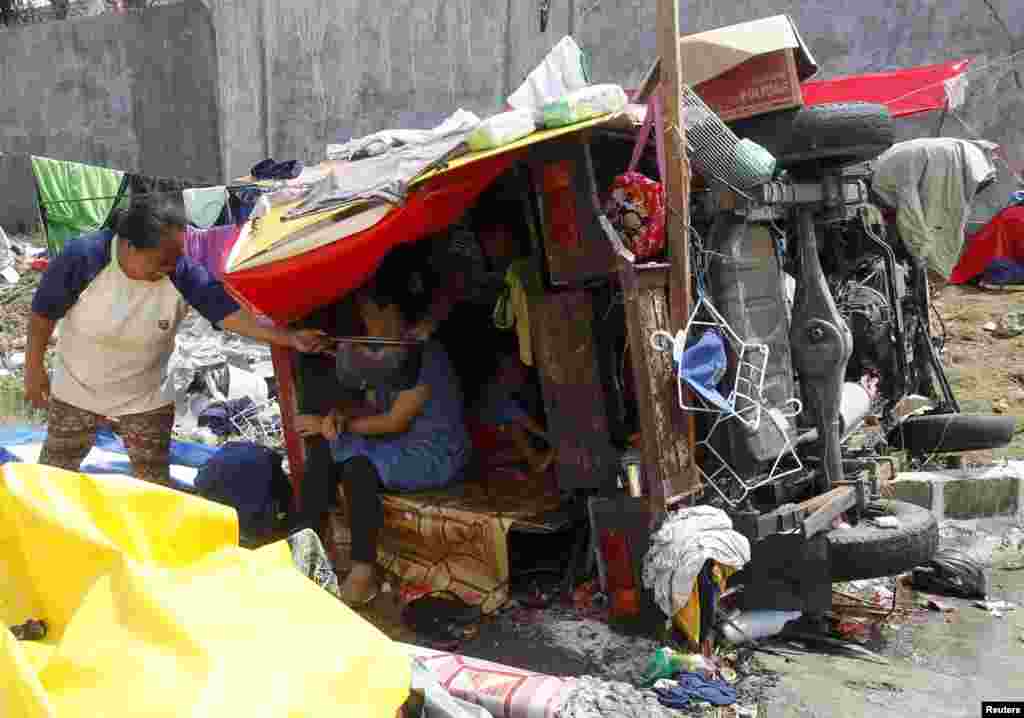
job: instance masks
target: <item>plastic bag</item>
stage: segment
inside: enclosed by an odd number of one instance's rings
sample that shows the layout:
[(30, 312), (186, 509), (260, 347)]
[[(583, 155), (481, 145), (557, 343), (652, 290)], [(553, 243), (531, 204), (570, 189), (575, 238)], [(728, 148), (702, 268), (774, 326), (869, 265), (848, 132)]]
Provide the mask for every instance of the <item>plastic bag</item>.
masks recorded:
[(540, 120), (542, 107), (566, 95), (586, 87), (590, 84), (588, 67), (584, 53), (570, 36), (566, 36), (554, 47), (540, 64), (530, 73), (525, 81), (508, 99), (509, 105), (516, 109), (533, 111), (536, 119)]
[(469, 135), (467, 142), (471, 150), (478, 151), (491, 149), (503, 146), (529, 135), (535, 131), (537, 127), (532, 112), (528, 110), (514, 110), (493, 116), (485, 120)]
[(547, 128), (557, 128), (573, 124), (604, 115), (624, 110), (628, 102), (626, 95), (620, 86), (612, 84), (603, 84), (584, 88), (563, 96), (543, 106), (543, 125)]
[(611, 197), (606, 207), (606, 213), (613, 226), (639, 260), (650, 259), (664, 252), (666, 216), (663, 185), (637, 172), (627, 172), (615, 178), (612, 186)]
[(643, 126), (638, 133), (630, 163), (626, 172), (613, 180), (610, 198), (605, 208), (606, 216), (627, 247), (632, 251), (637, 260), (649, 260), (665, 251), (666, 239), (666, 208), (663, 184), (648, 178), (636, 170), (650, 134), (654, 130), (660, 176), (665, 174), (665, 151), (663, 143), (661, 111), (655, 95), (649, 102)]

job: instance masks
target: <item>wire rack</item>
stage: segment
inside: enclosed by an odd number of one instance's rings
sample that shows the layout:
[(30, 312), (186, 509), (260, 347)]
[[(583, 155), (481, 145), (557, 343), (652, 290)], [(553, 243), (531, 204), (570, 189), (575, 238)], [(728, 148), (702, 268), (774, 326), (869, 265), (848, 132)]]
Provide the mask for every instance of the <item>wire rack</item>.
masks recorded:
[[(686, 411), (721, 414), (739, 420), (751, 431), (756, 431), (760, 425), (762, 412), (762, 398), (769, 352), (767, 344), (755, 344), (746, 342), (735, 332), (710, 301), (702, 296), (692, 311), (685, 330), (672, 337), (668, 332), (660, 331), (654, 332), (651, 337), (652, 346), (658, 351), (671, 351), (678, 370), (676, 380), (679, 407)], [(683, 360), (685, 349), (696, 339), (695, 334), (701, 328), (718, 332), (726, 341), (729, 365), (735, 367), (735, 375), (725, 399), (729, 407), (728, 412), (698, 395), (699, 404), (686, 403), (686, 390), (680, 364)]]
[(269, 399), (257, 403), (237, 413), (230, 418), (231, 423), (239, 435), (248, 441), (271, 447), (283, 447), (283, 426), (279, 406), (276, 400)]
[(687, 150), (693, 164), (699, 173), (707, 179), (716, 179), (734, 188), (747, 189), (771, 180), (775, 167), (775, 159), (768, 151), (750, 140), (740, 140), (717, 115), (691, 88), (683, 86), (681, 101), (681, 121), (684, 127)]

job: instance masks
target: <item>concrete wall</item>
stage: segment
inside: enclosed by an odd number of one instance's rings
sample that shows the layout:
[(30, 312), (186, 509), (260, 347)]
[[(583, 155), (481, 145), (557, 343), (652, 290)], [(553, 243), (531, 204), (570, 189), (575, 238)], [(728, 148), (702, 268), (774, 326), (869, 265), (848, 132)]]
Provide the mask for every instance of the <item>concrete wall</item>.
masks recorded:
[(222, 80), (221, 105), (227, 176), (237, 178), (263, 157), (320, 161), (327, 144), (391, 127), (427, 127), (438, 123), (458, 107), (485, 113), (500, 107), (505, 95), (509, 35), (508, 0), (420, 0), (395, 4), (378, 0), (292, 0), (286, 4), (273, 0), (207, 0), (219, 31)]
[[(0, 64), (5, 91), (0, 104), (0, 152), (31, 152), (198, 180), (230, 179), (247, 173), (262, 158), (320, 160), (327, 144), (385, 128), (432, 126), (459, 106), (483, 114), (501, 109), (504, 99), (556, 41), (569, 32), (592, 54), (595, 79), (634, 85), (656, 53), (655, 0), (551, 0), (547, 29), (540, 30), (539, 2), (516, 0), (289, 0), (193, 0), (136, 16), (95, 18), (0, 32), (6, 50)], [(681, 20), (684, 34), (786, 11), (793, 16), (821, 66), (824, 77), (972, 57), (979, 66), (1024, 46), (1024, 4), (1016, 0), (865, 0), (849, 4), (834, 0), (741, 0), (730, 3), (684, 0)], [(968, 105), (960, 114), (975, 133), (1003, 144), (1014, 161), (1024, 166), (1024, 90), (1012, 67), (972, 75)], [(905, 136), (936, 133), (938, 116), (900, 123)], [(940, 129), (944, 135), (969, 136), (973, 133), (952, 117)], [(1002, 202), (1011, 187), (1005, 183), (990, 193), (989, 211)], [(1015, 68), (1024, 75), (1024, 55)]]
[(0, 221), (10, 224), (35, 219), (25, 215), (25, 207), (32, 207), (32, 181), (16, 168), (29, 166), (17, 156), (35, 154), (139, 172), (216, 182), (223, 172), (220, 159), (216, 37), (209, 13), (199, 2), (189, 2), (122, 17), (107, 16), (29, 26), (0, 32), (0, 88), (0, 152), (16, 157), (4, 163), (6, 186), (12, 197), (0, 210)]

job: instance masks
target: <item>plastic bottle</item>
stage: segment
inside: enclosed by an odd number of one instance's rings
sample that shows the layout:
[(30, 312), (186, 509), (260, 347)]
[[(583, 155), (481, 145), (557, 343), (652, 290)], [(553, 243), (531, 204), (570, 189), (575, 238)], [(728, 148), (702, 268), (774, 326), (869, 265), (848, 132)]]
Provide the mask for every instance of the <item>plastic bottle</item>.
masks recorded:
[(765, 638), (779, 634), (787, 623), (802, 616), (802, 611), (790, 611), (768, 610), (763, 609), (745, 612), (731, 617), (731, 622), (723, 623), (723, 632), (726, 640), (735, 645), (739, 645), (754, 640)]

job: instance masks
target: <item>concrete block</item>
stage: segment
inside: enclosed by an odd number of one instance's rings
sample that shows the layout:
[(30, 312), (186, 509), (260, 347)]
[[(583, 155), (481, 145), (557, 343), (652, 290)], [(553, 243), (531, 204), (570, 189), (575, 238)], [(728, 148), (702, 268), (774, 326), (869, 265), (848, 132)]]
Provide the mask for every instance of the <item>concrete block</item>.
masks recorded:
[(934, 511), (933, 494), (933, 482), (926, 479), (911, 478), (899, 478), (891, 483), (894, 493), (893, 498)]
[(930, 509), (938, 519), (966, 519), (1013, 515), (1024, 511), (1024, 481), (1010, 469), (1003, 471), (996, 467), (989, 467), (982, 474), (976, 471), (954, 470), (931, 472), (901, 472), (892, 483), (894, 498)]
[(962, 519), (1015, 514), (1018, 509), (1020, 486), (1020, 479), (1013, 477), (995, 477), (993, 478), (965, 478), (946, 481), (943, 486), (943, 510), (944, 518), (955, 519)]

